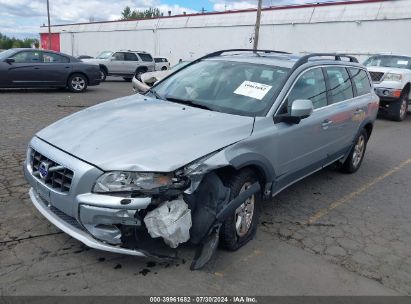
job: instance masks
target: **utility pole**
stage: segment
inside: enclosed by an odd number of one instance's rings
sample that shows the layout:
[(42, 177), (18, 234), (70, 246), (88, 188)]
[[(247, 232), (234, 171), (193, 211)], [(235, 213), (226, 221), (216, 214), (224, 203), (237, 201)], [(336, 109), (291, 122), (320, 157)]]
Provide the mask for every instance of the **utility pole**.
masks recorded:
[(49, 0), (47, 0), (47, 8), (48, 24), (48, 49), (51, 50), (51, 32), (50, 17)]
[(258, 49), (259, 34), (261, 19), (262, 1), (263, 0), (258, 0), (257, 16), (256, 21), (255, 27), (254, 42), (253, 49), (254, 51)]

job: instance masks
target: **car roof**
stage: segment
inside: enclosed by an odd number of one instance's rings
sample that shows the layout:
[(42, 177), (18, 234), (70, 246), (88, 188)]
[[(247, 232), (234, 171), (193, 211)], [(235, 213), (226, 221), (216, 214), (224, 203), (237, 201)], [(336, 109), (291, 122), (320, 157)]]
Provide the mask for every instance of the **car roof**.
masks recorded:
[[(255, 53), (251, 51), (247, 52), (242, 51), (238, 52), (233, 51), (233, 52), (224, 53), (217, 56), (213, 56), (205, 59), (210, 60), (216, 60), (233, 61), (250, 63), (255, 64), (262, 64), (282, 67), (287, 68), (293, 68), (299, 60), (306, 56), (306, 55), (278, 52), (259, 52)], [(329, 53), (331, 54), (314, 56), (307, 58), (306, 63), (312, 66), (317, 65), (336, 65), (363, 66), (357, 62), (352, 62), (345, 60), (341, 60), (331, 59), (328, 57), (334, 57), (339, 55)], [(340, 57), (346, 57), (341, 54)], [(325, 56), (328, 58), (323, 58)]]

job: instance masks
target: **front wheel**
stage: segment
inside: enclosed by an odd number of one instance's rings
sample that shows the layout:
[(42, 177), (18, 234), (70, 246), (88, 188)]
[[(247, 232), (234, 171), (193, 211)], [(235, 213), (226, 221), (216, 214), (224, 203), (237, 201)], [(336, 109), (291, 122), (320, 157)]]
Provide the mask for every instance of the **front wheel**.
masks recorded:
[(103, 82), (106, 80), (107, 74), (106, 70), (104, 68), (100, 68), (100, 81)]
[(402, 121), (406, 118), (408, 106), (408, 93), (404, 92), (401, 96), (397, 101), (393, 102), (391, 106), (390, 105), (391, 116), (392, 120), (397, 121)]
[[(221, 228), (220, 233), (221, 246), (226, 249), (233, 251), (238, 249), (244, 245), (254, 237), (257, 227), (262, 204), (261, 203), (261, 194), (259, 192), (254, 194), (246, 200), (245, 200), (243, 204), (238, 207), (232, 216), (228, 217), (224, 222)], [(230, 201), (238, 196), (242, 192), (249, 188), (253, 184), (258, 180), (253, 172), (253, 171), (247, 169), (242, 171), (237, 175), (232, 178), (229, 184), (230, 190)]]
[(88, 83), (87, 79), (84, 75), (80, 74), (73, 74), (68, 80), (68, 88), (71, 92), (78, 93), (83, 92), (87, 89)]
[(142, 68), (138, 68), (140, 69), (137, 69), (134, 76), (137, 80), (141, 81), (141, 75), (147, 72), (147, 70)]
[(341, 168), (342, 172), (349, 173), (353, 173), (357, 171), (360, 167), (363, 160), (365, 154), (368, 137), (367, 133), (365, 129), (363, 129), (359, 135), (357, 137), (354, 145), (350, 152), (350, 153), (348, 157), (344, 163)]

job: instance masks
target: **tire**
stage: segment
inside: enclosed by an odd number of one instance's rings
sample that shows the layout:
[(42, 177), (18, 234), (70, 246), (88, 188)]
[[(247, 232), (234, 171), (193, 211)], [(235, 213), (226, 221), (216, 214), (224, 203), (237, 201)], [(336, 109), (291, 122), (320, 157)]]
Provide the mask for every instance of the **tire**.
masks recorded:
[(169, 69), (165, 66), (164, 66), (160, 69), (162, 70), (164, 70), (162, 71)]
[(365, 153), (368, 140), (368, 136), (366, 130), (362, 129), (361, 133), (356, 137), (355, 143), (353, 147), (350, 152), (348, 157), (344, 163), (341, 168), (341, 171), (345, 173), (355, 173), (360, 167), (364, 158)]
[(403, 92), (403, 93), (399, 99), (394, 102), (390, 105), (390, 115), (392, 120), (397, 121), (402, 121), (406, 118), (408, 106), (408, 92)]
[(127, 82), (131, 82), (132, 80), (132, 78), (128, 77), (123, 77), (123, 79)]
[(107, 71), (103, 68), (101, 66), (100, 71), (100, 81), (103, 82), (106, 80), (107, 75)]
[[(240, 221), (241, 211), (245, 206), (244, 204), (239, 207), (234, 214), (226, 219), (223, 224), (220, 231), (220, 244), (222, 248), (232, 251), (235, 251), (244, 245), (253, 238), (256, 233), (259, 216), (261, 212), (262, 203), (261, 200), (261, 192), (255, 194), (244, 203), (249, 203), (247, 211), (249, 217), (251, 209), (252, 213), (247, 226), (247, 217), (241, 217), (245, 221)], [(230, 196), (230, 201), (239, 195), (239, 193), (246, 189), (246, 186), (251, 185), (257, 181), (256, 176), (252, 170), (245, 169), (237, 175), (232, 177), (228, 185), (231, 191)], [(236, 224), (237, 220), (245, 225), (245, 226)], [(254, 208), (250, 209), (250, 207)]]
[(147, 72), (147, 69), (143, 68), (138, 68), (135, 73), (135, 75), (134, 75), (137, 80), (141, 81), (141, 75)]
[(88, 81), (85, 75), (76, 73), (70, 76), (67, 84), (68, 88), (71, 92), (78, 93), (84, 92), (87, 88), (88, 84)]

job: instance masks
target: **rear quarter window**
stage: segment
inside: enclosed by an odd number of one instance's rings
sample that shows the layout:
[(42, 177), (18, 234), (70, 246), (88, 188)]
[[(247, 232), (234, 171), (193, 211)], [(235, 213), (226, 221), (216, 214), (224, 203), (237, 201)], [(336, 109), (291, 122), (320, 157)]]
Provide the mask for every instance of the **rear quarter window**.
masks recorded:
[(148, 62), (152, 62), (153, 60), (152, 56), (150, 54), (144, 53), (138, 53), (138, 54), (140, 57), (142, 61)]
[(371, 85), (367, 74), (364, 70), (360, 69), (353, 68), (349, 68), (350, 73), (352, 78), (352, 82), (354, 86), (356, 89), (357, 96), (365, 95), (366, 94), (370, 93), (371, 89)]

